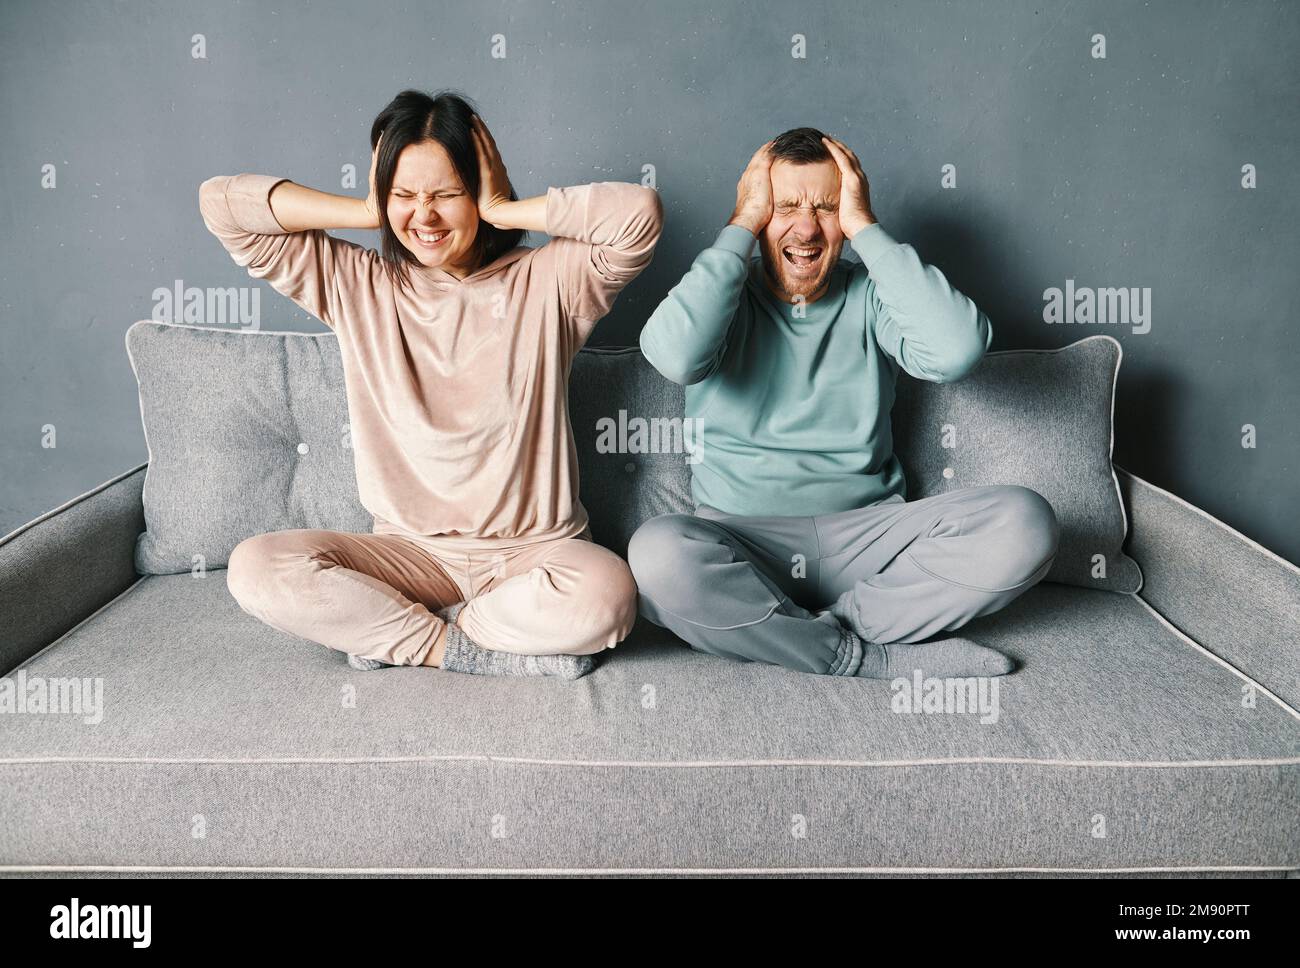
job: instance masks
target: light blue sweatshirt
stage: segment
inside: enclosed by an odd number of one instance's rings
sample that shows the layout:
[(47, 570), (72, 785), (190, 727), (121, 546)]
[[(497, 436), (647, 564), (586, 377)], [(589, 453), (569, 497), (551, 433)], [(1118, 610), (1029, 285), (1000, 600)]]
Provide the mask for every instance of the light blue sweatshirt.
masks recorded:
[(756, 236), (741, 226), (727, 225), (657, 308), (641, 331), (640, 346), (647, 360), (670, 381), (685, 385), (686, 416), (692, 420), (698, 454), (691, 468), (694, 501), (736, 515), (815, 515), (860, 508), (906, 493), (902, 469), (893, 452), (890, 418), (899, 366), (917, 378), (937, 382), (958, 381), (976, 365), (993, 340), (990, 320), (970, 299), (952, 287), (939, 270), (922, 262), (912, 246), (894, 241), (878, 223), (861, 229), (850, 242), (863, 264), (838, 260), (824, 296), (801, 307), (780, 301), (765, 286), (761, 257), (752, 254)]

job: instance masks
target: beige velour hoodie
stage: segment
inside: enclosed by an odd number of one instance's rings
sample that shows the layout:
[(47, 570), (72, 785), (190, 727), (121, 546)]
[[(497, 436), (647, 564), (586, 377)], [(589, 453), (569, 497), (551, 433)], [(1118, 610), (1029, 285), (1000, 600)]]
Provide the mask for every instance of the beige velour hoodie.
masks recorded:
[(580, 502), (577, 457), (568, 417), (567, 384), (571, 361), (621, 290), (648, 265), (662, 230), (662, 204), (655, 190), (628, 183), (606, 182), (546, 190), (547, 243), (537, 248), (517, 247), (459, 281), (444, 270), (410, 265), (411, 289), (392, 284), (379, 253), (318, 230), (287, 233), (274, 218), (267, 196), (282, 177), (241, 173), (208, 179), (200, 187), (200, 208), (205, 224), (238, 263), (325, 323), (337, 334), (342, 358), (360, 500), (382, 531), (390, 523), (417, 535), (469, 538), (477, 547), (502, 547), (575, 536), (587, 526), (587, 514)]

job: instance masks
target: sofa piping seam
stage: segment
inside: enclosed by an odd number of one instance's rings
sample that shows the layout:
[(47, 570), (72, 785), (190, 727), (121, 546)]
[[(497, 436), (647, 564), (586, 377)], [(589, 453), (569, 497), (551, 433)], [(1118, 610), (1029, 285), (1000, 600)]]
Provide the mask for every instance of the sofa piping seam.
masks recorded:
[(27, 531), (53, 518), (101, 492), (126, 479), (148, 466), (146, 461), (94, 486), (81, 494), (70, 499), (62, 504), (43, 513), (0, 538), (0, 549)]
[(1154, 491), (1202, 517), (1251, 549), (1264, 555), (1300, 578), (1300, 566), (1286, 559), (1238, 531), (1200, 507), (1116, 464), (1118, 470), (1131, 480), (1144, 487)]
[(1134, 593), (1132, 597), (1136, 600), (1178, 637), (1182, 639), (1204, 654), (1256, 688), (1270, 698), (1295, 719), (1300, 720), (1300, 713), (1266, 687), (1226, 660), (1209, 650), (1176, 626), (1141, 596)]
[(885, 768), (992, 764), (1097, 769), (1146, 768), (1153, 769), (1300, 766), (1300, 756), (1227, 760), (1150, 761), (1058, 760), (1028, 757), (956, 757), (915, 760), (862, 761), (848, 760), (656, 761), (602, 761), (562, 760), (482, 754), (429, 754), (408, 756), (315, 758), (305, 757), (224, 758), (108, 757), (32, 757), (0, 758), (0, 766), (69, 763), (107, 765), (158, 764), (169, 765), (229, 765), (252, 766), (279, 765), (343, 765), (359, 763), (428, 763), (478, 761), (491, 764), (593, 768), (643, 768), (688, 769), (748, 767), (874, 767)]
[(139, 575), (137, 579), (108, 601), (33, 655), (21, 661), (3, 676), (6, 677), (30, 664), (62, 642), (69, 636), (136, 588), (151, 575)]
[(929, 872), (943, 873), (1052, 872), (1081, 873), (1205, 872), (1273, 871), (1280, 872), (1300, 871), (1300, 867), (1283, 865), (1231, 865), (1180, 867), (1166, 866), (1103, 868), (1037, 867), (1024, 866), (967, 868), (941, 867), (876, 867), (676, 868), (599, 868), (520, 868), (390, 867), (376, 868), (354, 867), (291, 867), (148, 865), (0, 865), (0, 872), (81, 871), (103, 871), (164, 872), (170, 871), (207, 872), (345, 873), (433, 873), (444, 872), (501, 874), (524, 873), (560, 873), (583, 874), (634, 873), (656, 874), (691, 873), (841, 873), (864, 872), (888, 873)]

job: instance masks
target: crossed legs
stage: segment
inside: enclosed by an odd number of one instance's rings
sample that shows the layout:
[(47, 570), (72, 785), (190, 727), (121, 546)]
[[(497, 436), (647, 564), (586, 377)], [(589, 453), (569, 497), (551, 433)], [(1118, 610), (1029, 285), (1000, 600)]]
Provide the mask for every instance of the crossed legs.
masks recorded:
[(276, 629), (353, 655), (399, 665), (440, 665), (448, 631), (437, 610), (467, 599), (456, 625), (485, 649), (525, 655), (589, 655), (614, 646), (629, 634), (636, 617), (638, 585), (641, 612), (698, 650), (738, 660), (766, 662), (816, 674), (851, 674), (846, 629), (867, 643), (917, 643), (1000, 609), (1043, 578), (1055, 557), (1060, 529), (1049, 503), (1027, 487), (972, 487), (912, 502), (886, 502), (862, 509), (810, 517), (740, 517), (702, 507), (694, 514), (670, 514), (647, 521), (632, 538), (628, 563), (585, 538), (562, 539), (484, 554), (446, 555), (405, 536), (301, 529), (267, 533), (240, 542), (229, 559), (228, 587), (243, 610)]
[(628, 559), (639, 586), (641, 612), (698, 650), (734, 659), (765, 662), (819, 674), (848, 674), (845, 628), (867, 643), (916, 643), (1002, 608), (1044, 577), (1055, 557), (1060, 529), (1050, 504), (1033, 490), (1017, 486), (972, 487), (912, 502), (891, 501), (856, 510), (811, 517), (748, 517), (727, 515), (706, 506), (691, 514), (670, 514), (651, 519), (632, 537)]
[(487, 649), (526, 655), (589, 655), (615, 645), (629, 633), (636, 617), (636, 588), (627, 565), (613, 553), (583, 538), (568, 538), (480, 554), (442, 555), (405, 536), (298, 529), (261, 534), (241, 542), (230, 555), (227, 578), (229, 589), (242, 609), (272, 627), (353, 655), (396, 665), (441, 665), (447, 636), (446, 622), (435, 614), (440, 608), (469, 599), (455, 622), (472, 640)]

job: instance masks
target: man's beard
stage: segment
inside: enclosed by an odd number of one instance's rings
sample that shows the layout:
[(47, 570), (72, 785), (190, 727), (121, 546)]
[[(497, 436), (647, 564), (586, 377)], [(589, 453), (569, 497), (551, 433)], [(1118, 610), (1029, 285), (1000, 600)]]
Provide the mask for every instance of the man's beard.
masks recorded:
[(765, 240), (761, 247), (764, 274), (769, 283), (791, 300), (798, 296), (809, 297), (816, 295), (823, 289), (834, 265), (834, 261), (828, 245), (824, 242), (814, 243), (823, 250), (820, 257), (821, 267), (815, 276), (795, 276), (785, 263), (785, 258), (779, 248), (773, 250)]

